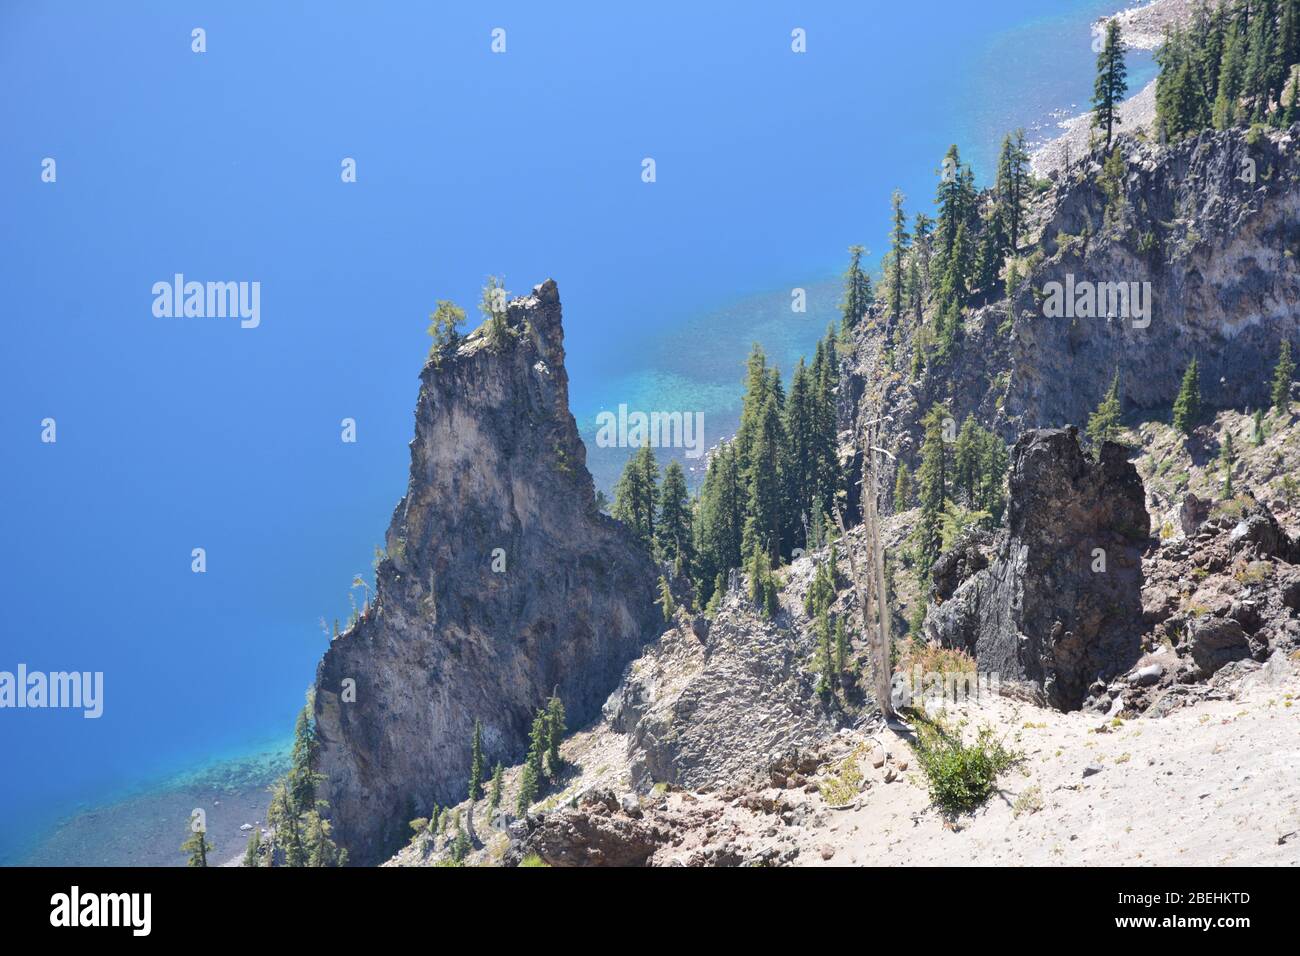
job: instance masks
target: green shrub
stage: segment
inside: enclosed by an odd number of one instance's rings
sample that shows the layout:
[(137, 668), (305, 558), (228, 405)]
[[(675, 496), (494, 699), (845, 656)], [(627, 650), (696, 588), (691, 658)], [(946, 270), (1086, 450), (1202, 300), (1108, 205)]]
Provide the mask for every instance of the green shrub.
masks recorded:
[(993, 729), (987, 726), (979, 729), (973, 744), (964, 744), (961, 736), (962, 724), (950, 728), (940, 719), (931, 720), (917, 713), (917, 760), (928, 780), (931, 799), (946, 814), (955, 814), (970, 811), (982, 805), (994, 793), (997, 776), (1021, 759), (1020, 755), (1008, 750), (995, 738)]
[(520, 868), (549, 867), (549, 864), (545, 863), (537, 854), (533, 853), (525, 856), (519, 864)]

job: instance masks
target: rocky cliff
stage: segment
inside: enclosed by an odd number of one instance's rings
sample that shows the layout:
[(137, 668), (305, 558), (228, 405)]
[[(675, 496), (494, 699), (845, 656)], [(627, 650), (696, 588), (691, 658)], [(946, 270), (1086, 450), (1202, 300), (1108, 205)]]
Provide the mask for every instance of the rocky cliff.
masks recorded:
[[(1034, 686), (1051, 705), (1063, 710), (1079, 708), (1096, 679), (1109, 679), (1127, 670), (1139, 658), (1142, 629), (1141, 556), (1150, 531), (1142, 482), (1121, 445), (1104, 444), (1095, 463), (1080, 449), (1075, 429), (1029, 431), (1018, 440), (1013, 451), (1008, 522), (993, 562), (985, 568), (977, 554), (962, 562), (947, 556), (936, 566), (936, 594), (924, 625), (927, 639), (972, 653), (981, 672), (997, 673), (1003, 681), (1022, 681)], [(971, 575), (954, 586), (945, 570), (954, 565), (965, 567)]]
[(393, 514), (371, 604), (355, 625), (333, 642), (318, 669), (315, 703), (323, 797), (329, 801), (337, 838), (358, 864), (380, 860), (408, 837), (407, 821), (465, 796), (473, 723), (481, 719), (487, 764), (516, 762), (525, 754), (533, 711), (558, 689), (573, 727), (597, 715), (625, 666), (658, 631), (663, 620), (654, 604), (657, 569), (622, 526), (597, 511), (585, 452), (569, 409), (558, 289), (551, 280), (506, 307), (507, 334), (495, 345), (482, 328), (424, 367), (418, 399), (408, 490)]
[[(1116, 143), (1125, 160), (1118, 177), (1105, 173), (1101, 148), (1075, 162), (1070, 174), (1045, 185), (1030, 211), (1035, 237), (1014, 262), (1020, 279), (1006, 297), (1001, 287), (969, 303), (958, 357), (914, 376), (908, 371), (918, 338), (917, 326), (906, 327), (891, 365), (884, 364), (874, 323), (863, 323), (847, 367), (847, 389), (854, 408), (841, 412), (841, 428), (888, 414), (883, 436), (887, 445), (916, 467), (921, 435), (920, 419), (935, 402), (944, 403), (958, 423), (969, 413), (1011, 441), (1025, 429), (1084, 423), (1118, 371), (1125, 414), (1166, 415), (1191, 358), (1198, 358), (1203, 399), (1212, 408), (1267, 405), (1270, 376), (1283, 340), (1300, 347), (1300, 169), (1300, 125), (1288, 130), (1215, 130), (1167, 147), (1127, 134)], [(1064, 315), (1054, 316), (1047, 303), (1053, 283), (1075, 292)], [(1143, 317), (1115, 307), (1120, 285), (1142, 297)]]

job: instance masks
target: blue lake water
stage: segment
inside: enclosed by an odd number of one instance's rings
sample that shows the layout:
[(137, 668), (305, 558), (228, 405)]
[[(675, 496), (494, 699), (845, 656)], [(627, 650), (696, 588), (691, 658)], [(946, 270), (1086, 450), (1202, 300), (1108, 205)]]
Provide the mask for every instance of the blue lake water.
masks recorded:
[[(289, 729), (327, 640), (319, 622), (349, 615), (348, 583), (365, 573), (405, 483), (414, 403), (434, 299), (454, 298), (472, 313), (484, 275), (498, 272), (515, 293), (554, 276), (564, 301), (571, 397), (599, 485), (610, 490), (626, 452), (593, 447), (595, 414), (619, 406), (704, 411), (709, 445), (734, 424), (745, 355), (758, 340), (786, 372), (835, 318), (848, 245), (883, 250), (891, 189), (903, 189), (910, 211), (931, 210), (936, 166), (955, 141), (986, 183), (1003, 133), (1061, 108), (1086, 109), (1093, 76), (1088, 23), (1116, 0), (997, 0), (983, 4), (821, 4), (811, 13), (772, 3), (663, 4), (596, 15), (517, 2), (486, 11), (323, 3), (235, 3), (200, 12), (164, 2), (131, 5), (8, 3), (0, 12), (0, 129), (0, 269), (7, 311), (0, 407), (3, 573), (9, 599), (0, 624), (0, 669), (103, 671), (104, 716), (91, 721), (72, 711), (0, 710), (0, 862), (16, 862), (54, 821), (219, 757), (239, 754)], [(260, 326), (243, 330), (235, 319), (154, 317), (152, 285), (179, 272), (191, 280), (260, 281)], [(1133, 57), (1133, 89), (1151, 75), (1150, 57)], [(790, 312), (793, 287), (807, 289), (807, 313)], [(790, 52), (793, 28), (807, 30), (807, 54)], [(356, 419), (358, 442), (340, 441), (341, 419)], [(191, 573), (191, 550), (206, 549), (207, 573)], [(56, 419), (57, 443), (40, 442), (44, 418)], [(356, 160), (357, 183), (340, 182), (343, 159)], [(206, 29), (206, 53), (191, 51), (192, 28)], [(643, 158), (655, 159), (657, 182), (641, 182)], [(56, 182), (40, 181), (44, 158), (56, 160)], [(505, 29), (506, 52), (490, 51), (496, 27)]]

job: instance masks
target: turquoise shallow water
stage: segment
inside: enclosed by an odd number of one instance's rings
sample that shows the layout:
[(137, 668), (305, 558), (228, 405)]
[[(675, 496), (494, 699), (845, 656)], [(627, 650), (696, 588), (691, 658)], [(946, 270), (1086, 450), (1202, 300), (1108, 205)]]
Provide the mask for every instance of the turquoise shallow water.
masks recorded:
[[(471, 311), (482, 274), (502, 271), (514, 292), (553, 275), (564, 301), (572, 402), (598, 486), (610, 492), (627, 452), (594, 446), (596, 414), (618, 407), (703, 412), (707, 446), (735, 427), (745, 356), (757, 340), (785, 373), (838, 316), (838, 278), (852, 242), (882, 251), (892, 188), (929, 213), (939, 159), (954, 140), (985, 182), (1005, 129), (1051, 122), (1050, 111), (1087, 103), (1092, 81), (1088, 23), (1112, 5), (1091, 0), (1003, 0), (983, 5), (826, 5), (798, 16), (811, 41), (803, 59), (789, 53), (790, 12), (780, 3), (696, 5), (588, 17), (505, 4), (511, 52), (494, 60), (477, 40), (489, 27), (473, 12), (385, 6), (360, 17), (343, 4), (314, 4), (309, 18), (288, 7), (235, 3), (210, 16), (208, 54), (189, 52), (190, 14), (156, 2), (131, 13), (86, 7), (73, 23), (43, 7), (10, 5), (0, 17), (0, 120), (13, 147), (0, 155), (0, 247), (10, 308), (11, 372), (0, 381), (0, 428), (13, 455), (0, 489), (13, 506), (0, 517), (11, 603), (0, 629), (0, 668), (104, 670), (107, 709), (97, 722), (66, 712), (0, 713), (0, 740), (9, 770), (0, 781), (0, 862), (106, 859), (154, 838), (172, 855), (179, 772), (197, 767), (245, 780), (255, 801), (264, 742), (287, 731), (326, 642), (317, 620), (348, 616), (348, 583), (369, 564), (406, 481), (412, 410), (432, 299), (450, 295)], [(148, 288), (177, 270), (200, 279), (255, 279), (263, 282), (263, 321), (256, 331), (152, 318)], [(58, 186), (44, 187), (31, 172), (45, 155), (59, 158)], [(50, 414), (59, 419), (58, 445), (38, 444), (35, 423)], [(338, 184), (340, 156), (358, 159), (356, 188)], [(210, 558), (206, 575), (190, 574), (190, 549), (202, 545)], [(344, 416), (360, 423), (356, 446), (338, 442)], [(807, 289), (807, 313), (790, 312), (791, 288)], [(659, 162), (654, 186), (639, 181), (645, 155)]]

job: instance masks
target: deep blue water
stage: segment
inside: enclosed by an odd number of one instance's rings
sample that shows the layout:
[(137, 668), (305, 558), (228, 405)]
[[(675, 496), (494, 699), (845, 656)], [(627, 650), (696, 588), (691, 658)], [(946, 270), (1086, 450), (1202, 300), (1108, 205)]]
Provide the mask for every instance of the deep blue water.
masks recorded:
[[(608, 490), (625, 454), (591, 448), (595, 413), (618, 406), (705, 411), (709, 444), (731, 427), (749, 343), (760, 339), (786, 371), (837, 315), (838, 275), (852, 242), (882, 251), (892, 188), (928, 212), (942, 152), (957, 141), (985, 182), (1003, 132), (1089, 98), (1092, 64), (1087, 23), (1116, 0), (998, 0), (981, 4), (820, 3), (814, 13), (780, 3), (656, 4), (586, 13), (584, 5), (248, 3), (182, 5), (7, 2), (0, 10), (0, 274), (6, 308), (0, 415), (4, 613), (0, 618), (0, 669), (104, 671), (105, 714), (96, 721), (68, 711), (0, 710), (0, 861), (10, 861), (53, 820), (173, 771), (247, 748), (288, 729), (326, 642), (318, 619), (346, 618), (351, 578), (366, 573), (406, 479), (415, 394), (434, 298), (454, 298), (472, 313), (484, 275), (500, 272), (515, 293), (554, 276), (564, 303), (572, 398), (599, 483)], [(151, 286), (180, 272), (191, 279), (261, 282), (261, 326), (242, 330), (234, 319), (154, 317)], [(808, 289), (808, 313), (790, 313), (790, 288)], [(807, 29), (808, 53), (790, 52), (792, 28)], [(358, 443), (340, 442), (342, 418), (357, 420)], [(191, 28), (207, 29), (207, 53), (191, 52)], [(357, 183), (340, 182), (342, 158), (357, 160)], [(194, 547), (207, 549), (207, 573), (190, 572)], [(506, 53), (490, 52), (492, 28), (506, 28)], [(43, 418), (57, 420), (57, 443), (40, 442)], [(657, 183), (641, 182), (642, 158), (656, 159)], [(40, 182), (43, 158), (56, 159), (57, 182)]]

